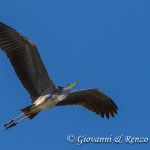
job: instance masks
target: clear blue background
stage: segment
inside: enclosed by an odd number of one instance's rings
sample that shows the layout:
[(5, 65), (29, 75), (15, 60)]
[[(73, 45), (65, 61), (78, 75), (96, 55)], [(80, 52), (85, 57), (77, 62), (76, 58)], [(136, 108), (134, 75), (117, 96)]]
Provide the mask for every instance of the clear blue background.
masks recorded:
[[(73, 88), (77, 90), (87, 88), (99, 88), (112, 98), (119, 107), (118, 115), (108, 120), (97, 115), (79, 106), (73, 106), (57, 107), (42, 112), (32, 120), (26, 120), (17, 126), (5, 132), (0, 132), (0, 149), (10, 150), (11, 149), (21, 150), (32, 149), (40, 150), (63, 149), (67, 150), (74, 149), (114, 149), (118, 150), (123, 149), (141, 150), (142, 148), (145, 150), (150, 148), (150, 141), (146, 144), (135, 144), (131, 145), (124, 142), (123, 144), (117, 144), (113, 142), (109, 144), (97, 144), (91, 143), (78, 146), (76, 142), (71, 144), (67, 142), (66, 138), (68, 134), (73, 134), (77, 137), (81, 135), (86, 135), (90, 137), (112, 136), (115, 137), (122, 135), (126, 136), (130, 135), (133, 137), (150, 137), (150, 81), (150, 0), (128, 0), (124, 1), (118, 0), (57, 0), (54, 1), (50, 0), (28, 0), (24, 1), (16, 0), (1, 0), (0, 5), (0, 21), (12, 27), (36, 43), (44, 63), (51, 77), (57, 85), (64, 86), (69, 83), (75, 81), (80, 77), (83, 79)], [(0, 123), (1, 125), (20, 114), (18, 110), (30, 105), (29, 95), (26, 90), (22, 86), (4, 53), (0, 51), (0, 116)]]

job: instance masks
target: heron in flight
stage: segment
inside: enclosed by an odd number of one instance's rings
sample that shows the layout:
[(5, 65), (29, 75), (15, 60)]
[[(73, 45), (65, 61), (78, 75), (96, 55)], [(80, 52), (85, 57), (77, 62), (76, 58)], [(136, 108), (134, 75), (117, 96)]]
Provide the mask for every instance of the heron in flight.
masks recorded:
[[(111, 98), (106, 95), (100, 90), (96, 88), (73, 91), (70, 91), (72, 88), (80, 79), (73, 83), (69, 84), (64, 87), (58, 86), (54, 84), (47, 71), (42, 61), (37, 48), (35, 44), (30, 40), (12, 28), (0, 22), (0, 49), (5, 52), (11, 63), (17, 75), (24, 87), (29, 93), (31, 97), (31, 105), (27, 107), (20, 110), (21, 115), (9, 121), (3, 125), (4, 131), (14, 126), (20, 122), (27, 118), (32, 119), (41, 111), (44, 110), (49, 109), (55, 106), (74, 105), (80, 105), (94, 112), (99, 115), (103, 118), (105, 114), (109, 120), (109, 114), (114, 118), (114, 113), (117, 114), (117, 110), (118, 108)], [(23, 118), (17, 122), (13, 122), (16, 120), (21, 117)]]

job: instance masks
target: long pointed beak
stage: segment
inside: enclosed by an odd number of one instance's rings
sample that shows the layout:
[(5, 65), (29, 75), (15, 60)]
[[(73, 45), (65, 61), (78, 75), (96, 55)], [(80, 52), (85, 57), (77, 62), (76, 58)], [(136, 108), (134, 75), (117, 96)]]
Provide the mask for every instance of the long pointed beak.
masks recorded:
[(78, 82), (82, 79), (81, 78), (79, 79), (75, 82), (70, 85), (70, 89)]

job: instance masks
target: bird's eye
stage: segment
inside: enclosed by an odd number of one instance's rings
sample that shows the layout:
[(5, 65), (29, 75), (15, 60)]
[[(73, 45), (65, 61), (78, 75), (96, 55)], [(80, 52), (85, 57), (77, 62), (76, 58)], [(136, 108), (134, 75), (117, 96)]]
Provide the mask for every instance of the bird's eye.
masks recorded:
[(69, 87), (71, 84), (68, 84)]

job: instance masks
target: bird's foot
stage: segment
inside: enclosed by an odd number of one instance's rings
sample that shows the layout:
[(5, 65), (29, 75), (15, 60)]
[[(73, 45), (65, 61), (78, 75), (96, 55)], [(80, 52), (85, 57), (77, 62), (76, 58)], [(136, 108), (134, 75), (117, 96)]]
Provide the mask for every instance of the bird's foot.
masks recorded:
[[(5, 130), (6, 130), (16, 125), (28, 117), (30, 115), (23, 117), (25, 118), (20, 119), (18, 122), (14, 123), (11, 123), (22, 116), (24, 115), (22, 113), (21, 115), (12, 120), (8, 121), (7, 123), (3, 125), (3, 129), (5, 127), (4, 131)], [(8, 125), (10, 126), (7, 126)]]
[(4, 129), (5, 130), (6, 130), (16, 125), (18, 123), (13, 123), (11, 124)]
[(3, 128), (15, 121), (17, 119), (24, 115), (25, 114), (22, 114), (17, 117), (9, 121), (2, 126), (2, 128)]
[(9, 121), (2, 126), (2, 128), (3, 128), (12, 123), (14, 120), (11, 120)]

